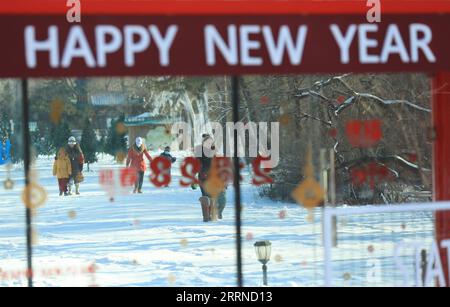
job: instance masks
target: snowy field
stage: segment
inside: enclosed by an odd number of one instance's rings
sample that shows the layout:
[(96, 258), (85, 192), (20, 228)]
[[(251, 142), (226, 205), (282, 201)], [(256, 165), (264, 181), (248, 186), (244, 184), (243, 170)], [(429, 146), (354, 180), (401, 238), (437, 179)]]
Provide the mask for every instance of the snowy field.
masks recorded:
[[(181, 187), (178, 183), (180, 178), (179, 165), (184, 154), (180, 153), (172, 171), (172, 182), (169, 188), (155, 188), (149, 181), (147, 171), (142, 195), (116, 195), (113, 203), (99, 184), (99, 169), (121, 168), (107, 155), (91, 167), (91, 172), (85, 172), (85, 181), (81, 186), (81, 196), (59, 197), (56, 180), (52, 175), (52, 157), (40, 157), (35, 164), (39, 183), (47, 190), (48, 198), (44, 206), (38, 209), (33, 221), (37, 239), (33, 247), (34, 282), (36, 286), (237, 286), (236, 269), (234, 209), (233, 187), (228, 188), (224, 220), (203, 224), (199, 202), (200, 191)], [(259, 198), (256, 188), (250, 185), (250, 176), (245, 172), (243, 189), (243, 269), (245, 286), (262, 286), (261, 264), (257, 261), (253, 245), (255, 241), (268, 240), (272, 241), (272, 256), (268, 266), (268, 281), (270, 286), (322, 286), (324, 282), (321, 209), (316, 209), (312, 223), (307, 217), (309, 212), (295, 204), (276, 202)], [(373, 281), (373, 285), (400, 285), (402, 278), (393, 266), (393, 245), (401, 241), (418, 240), (426, 244), (432, 241), (433, 219), (425, 213), (403, 214), (398, 215), (356, 216), (338, 220), (338, 247), (333, 250), (335, 285), (371, 285), (366, 273), (380, 266), (381, 274)], [(23, 272), (26, 266), (25, 225), (24, 206), (19, 198), (23, 187), (23, 168), (17, 164), (10, 173), (16, 185), (13, 190), (0, 189), (0, 286), (26, 286), (26, 279), (14, 272)], [(0, 182), (6, 178), (6, 166), (0, 166)], [(405, 257), (412, 260), (411, 251)], [(95, 262), (95, 272), (90, 269)]]

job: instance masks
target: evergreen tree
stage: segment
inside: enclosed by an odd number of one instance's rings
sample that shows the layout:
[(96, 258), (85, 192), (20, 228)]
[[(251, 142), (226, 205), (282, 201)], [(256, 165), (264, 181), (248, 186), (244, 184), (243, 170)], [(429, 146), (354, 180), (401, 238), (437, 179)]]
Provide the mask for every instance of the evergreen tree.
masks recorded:
[(12, 133), (11, 120), (13, 120), (13, 116), (14, 112), (13, 107), (14, 103), (14, 99), (11, 87), (8, 81), (4, 86), (1, 93), (0, 98), (0, 139), (9, 139)]
[(59, 148), (64, 147), (67, 143), (68, 138), (71, 136), (71, 131), (67, 122), (63, 121), (57, 125), (53, 125), (51, 126), (49, 135), (50, 137), (50, 142), (52, 146), (52, 150), (56, 152)]
[(39, 127), (39, 124), (35, 132), (30, 132), (30, 134), (31, 144), (34, 149), (36, 155), (52, 155), (54, 152), (50, 139), (46, 136), (48, 136), (48, 128), (44, 127), (43, 129)]
[(81, 144), (80, 144), (84, 154), (85, 161), (87, 164), (87, 169), (89, 172), (89, 164), (94, 163), (98, 161), (96, 154), (98, 151), (98, 143), (95, 132), (94, 132), (91, 121), (87, 118), (85, 121), (84, 127), (82, 131), (82, 135)]
[(101, 138), (98, 144), (98, 152), (102, 153), (106, 153), (106, 136), (102, 134)]
[(127, 132), (124, 125), (124, 120), (125, 118), (123, 114), (116, 120), (113, 120), (110, 128), (109, 128), (105, 146), (105, 152), (111, 155), (116, 156), (120, 153), (126, 153), (127, 149), (127, 145), (126, 136)]

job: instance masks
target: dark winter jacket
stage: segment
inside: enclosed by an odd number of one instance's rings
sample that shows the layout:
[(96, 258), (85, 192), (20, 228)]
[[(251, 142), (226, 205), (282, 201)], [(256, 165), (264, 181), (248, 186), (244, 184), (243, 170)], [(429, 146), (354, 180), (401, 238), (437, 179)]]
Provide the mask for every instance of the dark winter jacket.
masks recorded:
[(196, 158), (199, 160), (200, 164), (199, 179), (201, 182), (206, 181), (208, 174), (209, 171), (212, 164), (212, 157), (207, 157), (203, 152), (203, 150), (202, 145), (197, 145), (194, 151), (197, 154), (201, 153), (201, 156)]
[(133, 145), (132, 145), (128, 152), (128, 154), (126, 163), (127, 167), (130, 166), (138, 171), (145, 172), (146, 170), (146, 164), (144, 160), (144, 155), (146, 156), (149, 162), (153, 161), (147, 150), (145, 146), (146, 145), (140, 145), (142, 146), (138, 148), (135, 144)]
[(169, 160), (172, 163), (174, 163), (176, 160), (175, 156), (174, 158), (170, 153), (164, 151), (164, 152), (160, 154), (160, 156), (165, 158)]
[(71, 163), (72, 176), (76, 178), (78, 174), (82, 172), (83, 171), (84, 157), (83, 153), (79, 145), (80, 144), (76, 144), (72, 149), (69, 145), (66, 145), (65, 150), (68, 157)]

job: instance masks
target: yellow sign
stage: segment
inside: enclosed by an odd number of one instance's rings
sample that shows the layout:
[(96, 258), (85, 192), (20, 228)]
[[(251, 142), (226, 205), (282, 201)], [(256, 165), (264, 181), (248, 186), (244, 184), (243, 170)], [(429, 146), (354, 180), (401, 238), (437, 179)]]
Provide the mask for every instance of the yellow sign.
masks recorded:
[(30, 209), (34, 209), (39, 207), (41, 206), (46, 202), (47, 198), (47, 194), (44, 188), (39, 185), (34, 183), (29, 183), (25, 188), (22, 193), (22, 200), (26, 207)]
[(299, 204), (303, 205), (306, 209), (311, 209), (318, 206), (324, 199), (325, 192), (320, 184), (314, 177), (314, 169), (312, 159), (312, 152), (311, 145), (309, 145), (306, 162), (305, 169), (305, 180), (298, 185), (294, 190), (291, 195)]

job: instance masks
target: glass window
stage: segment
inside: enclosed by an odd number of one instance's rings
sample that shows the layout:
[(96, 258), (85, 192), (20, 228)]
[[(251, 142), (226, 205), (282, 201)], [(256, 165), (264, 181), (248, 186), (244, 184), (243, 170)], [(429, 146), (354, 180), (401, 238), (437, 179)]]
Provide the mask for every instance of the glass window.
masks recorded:
[[(30, 207), (33, 278), (35, 286), (237, 286), (241, 280), (245, 286), (321, 286), (327, 280), (342, 286), (385, 285), (404, 285), (431, 284), (434, 277), (427, 277), (435, 232), (435, 210), (394, 212), (384, 205), (415, 203), (426, 203), (432, 200), (432, 156), (431, 91), (429, 78), (422, 74), (346, 74), (338, 75), (265, 75), (190, 77), (161, 76), (155, 77), (29, 79), (27, 90), (28, 131), (23, 130), (22, 86), (19, 80), (0, 80), (0, 136), (2, 141), (0, 167), (0, 218), (3, 222), (0, 231), (0, 285), (27, 286), (27, 229), (25, 203)], [(24, 185), (24, 158), (31, 158), (28, 190)], [(239, 165), (239, 191), (235, 190), (236, 161)], [(324, 217), (324, 208), (335, 208), (332, 215)], [(29, 137), (31, 146), (27, 149), (23, 137)]]

